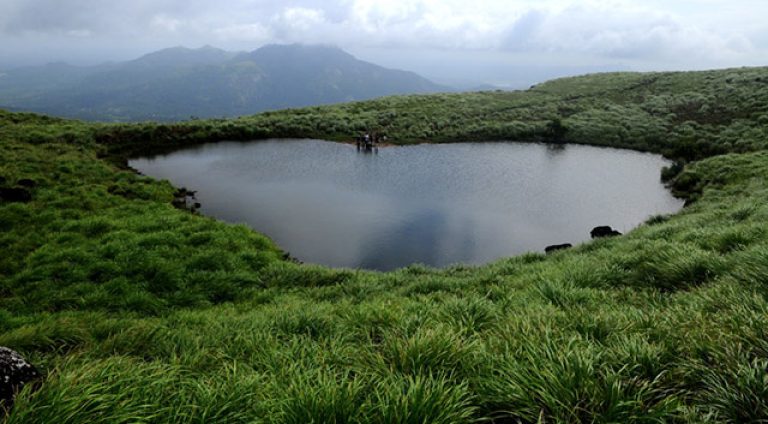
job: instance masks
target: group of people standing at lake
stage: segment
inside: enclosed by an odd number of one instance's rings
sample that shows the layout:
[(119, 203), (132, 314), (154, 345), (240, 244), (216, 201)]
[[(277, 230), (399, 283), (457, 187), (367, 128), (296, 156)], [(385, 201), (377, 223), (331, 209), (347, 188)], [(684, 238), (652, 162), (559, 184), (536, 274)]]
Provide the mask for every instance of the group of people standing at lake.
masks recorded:
[(380, 134), (376, 132), (365, 132), (367, 133), (362, 133), (355, 138), (358, 150), (362, 148), (367, 149), (377, 148), (379, 143), (386, 141), (386, 136)]

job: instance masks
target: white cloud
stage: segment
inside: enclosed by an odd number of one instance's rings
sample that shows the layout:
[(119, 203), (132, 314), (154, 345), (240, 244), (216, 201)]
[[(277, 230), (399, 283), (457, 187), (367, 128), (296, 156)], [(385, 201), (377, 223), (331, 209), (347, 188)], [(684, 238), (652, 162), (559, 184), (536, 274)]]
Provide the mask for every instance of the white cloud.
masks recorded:
[(757, 48), (745, 34), (732, 31), (732, 27), (724, 24), (722, 32), (706, 29), (678, 15), (664, 11), (641, 7), (612, 8), (595, 5), (586, 6), (582, 5), (565, 8), (557, 11), (534, 11), (522, 16), (508, 31), (501, 44), (502, 49), (517, 52), (549, 51), (553, 53), (586, 54), (607, 59), (618, 59), (656, 61), (707, 60), (714, 62), (755, 54)]
[(289, 7), (274, 15), (267, 24), (273, 31), (278, 42), (308, 42), (307, 40), (315, 38), (327, 38), (334, 25), (326, 21), (325, 15), (322, 10), (302, 7)]
[(213, 29), (213, 33), (218, 40), (226, 42), (227, 41), (244, 41), (259, 44), (267, 42), (272, 39), (272, 34), (269, 28), (259, 23), (255, 23), (251, 24), (237, 24)]
[(320, 10), (300, 7), (286, 8), (282, 13), (283, 20), (295, 28), (306, 31), (317, 25), (325, 23), (324, 12)]
[(74, 29), (66, 31), (66, 35), (69, 36), (77, 38), (86, 38), (91, 36), (92, 32), (86, 29), (82, 29), (78, 30)]
[(163, 14), (152, 17), (151, 26), (162, 31), (172, 32), (176, 32), (182, 24), (181, 20), (173, 18)]

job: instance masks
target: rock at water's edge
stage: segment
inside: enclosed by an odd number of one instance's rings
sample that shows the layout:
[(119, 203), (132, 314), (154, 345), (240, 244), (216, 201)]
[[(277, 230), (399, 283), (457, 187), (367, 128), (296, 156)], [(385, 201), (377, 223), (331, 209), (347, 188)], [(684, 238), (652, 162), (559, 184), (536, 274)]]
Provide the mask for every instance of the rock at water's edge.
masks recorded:
[(609, 226), (599, 226), (591, 229), (590, 235), (592, 239), (605, 237), (618, 236), (622, 235), (621, 233), (613, 229)]
[(551, 253), (560, 250), (568, 249), (572, 247), (572, 244), (568, 243), (564, 243), (564, 244), (555, 245), (551, 245), (546, 247), (545, 250), (546, 253)]

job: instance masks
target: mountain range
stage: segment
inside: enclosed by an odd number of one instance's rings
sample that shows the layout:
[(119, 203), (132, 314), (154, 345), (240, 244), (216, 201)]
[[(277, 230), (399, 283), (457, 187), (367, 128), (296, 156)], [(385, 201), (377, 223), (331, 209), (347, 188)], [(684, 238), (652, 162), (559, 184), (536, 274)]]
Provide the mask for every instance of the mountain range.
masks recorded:
[(452, 89), (434, 83), (412, 72), (389, 69), (360, 60), (336, 47), (299, 45), (268, 45), (251, 52), (235, 53), (208, 46), (196, 49), (177, 47), (161, 50), (130, 61), (82, 67), (59, 63), (0, 71), (0, 107), (96, 121), (173, 121), (194, 118), (229, 117), (253, 114), (263, 111), (362, 100), (390, 95), (443, 92)]

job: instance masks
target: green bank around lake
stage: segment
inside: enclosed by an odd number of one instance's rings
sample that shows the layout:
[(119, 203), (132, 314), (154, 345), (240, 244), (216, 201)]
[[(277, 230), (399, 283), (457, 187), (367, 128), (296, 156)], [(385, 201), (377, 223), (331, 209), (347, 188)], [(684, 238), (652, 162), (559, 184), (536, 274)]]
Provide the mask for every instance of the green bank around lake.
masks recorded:
[[(551, 81), (526, 91), (394, 97), (365, 102), (267, 113), (233, 120), (210, 120), (171, 124), (91, 124), (27, 114), (0, 112), (0, 186), (27, 189), (31, 202), (0, 202), (0, 344), (21, 352), (46, 375), (37, 390), (23, 389), (5, 423), (286, 422), (758, 422), (768, 420), (768, 133), (768, 67), (687, 73), (602, 74)], [(657, 216), (625, 236), (599, 240), (550, 255), (528, 254), (477, 267), (459, 266), (436, 270), (417, 265), (387, 273), (317, 267), (292, 263), (272, 241), (242, 226), (229, 225), (173, 207), (176, 188), (123, 168), (127, 156), (211, 141), (293, 136), (345, 140), (366, 129), (386, 133), (391, 143), (515, 140), (604, 145), (661, 153), (678, 162), (663, 175), (690, 205), (674, 216)]]

